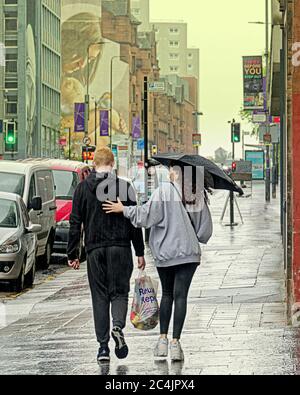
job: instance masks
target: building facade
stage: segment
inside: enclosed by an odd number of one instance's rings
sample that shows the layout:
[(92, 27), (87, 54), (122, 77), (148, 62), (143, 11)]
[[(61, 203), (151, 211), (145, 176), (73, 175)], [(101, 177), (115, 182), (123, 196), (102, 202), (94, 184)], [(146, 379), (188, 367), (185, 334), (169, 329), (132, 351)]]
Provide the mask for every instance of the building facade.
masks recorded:
[(288, 307), (288, 315), (290, 322), (296, 326), (300, 327), (300, 165), (300, 63), (300, 0), (272, 0), (272, 32), (270, 64), (269, 103), (272, 115), (281, 115), (281, 151), (280, 155), (281, 161), (280, 169), (281, 191), (281, 228), (283, 237)]
[(0, 0), (0, 17), (4, 22), (0, 27), (0, 42), (2, 46), (5, 60), (0, 68), (0, 115), (2, 120), (15, 122), (16, 128), (16, 143), (12, 146), (5, 145), (5, 138), (2, 134), (1, 153), (4, 158), (15, 158), (37, 157), (45, 155), (49, 157), (59, 157), (59, 149), (58, 145), (60, 126), (60, 79), (61, 75), (60, 52), (61, 48), (60, 31), (61, 0), (43, 0), (39, 1), (29, 0)]
[(198, 81), (200, 81), (200, 50), (197, 48), (188, 48), (187, 51), (187, 75), (193, 77), (197, 78)]
[(151, 30), (150, 21), (150, 5), (149, 0), (131, 0), (131, 12), (134, 17), (141, 23), (138, 29), (140, 31), (146, 32)]
[(187, 24), (175, 22), (174, 23), (162, 22), (152, 23), (152, 27), (156, 34), (157, 46), (158, 60), (162, 75), (169, 75), (171, 74), (181, 76), (187, 76)]
[(283, 105), (282, 115), (286, 134), (283, 141), (284, 155), (286, 159), (284, 162), (284, 171), (286, 171), (286, 181), (284, 185), (284, 217), (285, 215), (284, 225), (286, 253), (286, 260), (289, 303), (292, 320), (297, 326), (300, 326), (300, 220), (300, 154), (300, 56), (300, 0), (294, 0), (292, 1), (281, 1), (281, 8), (284, 12), (283, 53), (283, 67), (285, 78), (285, 85), (286, 99)]

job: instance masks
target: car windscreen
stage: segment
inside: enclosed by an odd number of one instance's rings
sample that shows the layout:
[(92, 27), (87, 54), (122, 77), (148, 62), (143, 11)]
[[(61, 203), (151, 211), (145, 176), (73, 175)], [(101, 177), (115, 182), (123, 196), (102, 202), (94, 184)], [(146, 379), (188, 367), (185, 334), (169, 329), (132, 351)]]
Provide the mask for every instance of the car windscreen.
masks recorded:
[(12, 173), (0, 172), (0, 191), (3, 192), (14, 193), (22, 197), (23, 197), (25, 181), (25, 176), (23, 175)]
[(66, 200), (72, 200), (74, 193), (79, 182), (78, 174), (76, 172), (68, 171), (54, 170), (53, 172), (55, 187), (56, 185), (56, 197), (57, 199)]
[(0, 202), (0, 228), (17, 228), (19, 221), (18, 212), (16, 202), (10, 200), (2, 199), (1, 197)]

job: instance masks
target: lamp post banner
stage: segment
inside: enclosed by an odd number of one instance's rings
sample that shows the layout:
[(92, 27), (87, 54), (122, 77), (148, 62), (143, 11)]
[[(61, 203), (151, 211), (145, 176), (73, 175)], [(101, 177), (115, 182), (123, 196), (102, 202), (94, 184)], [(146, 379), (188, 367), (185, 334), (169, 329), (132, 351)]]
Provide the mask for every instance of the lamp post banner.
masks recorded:
[(105, 137), (109, 136), (109, 111), (105, 110), (101, 110), (100, 113), (100, 135), (101, 137)]
[(264, 82), (263, 77), (263, 63), (262, 56), (248, 56), (243, 58), (243, 69), (244, 91), (244, 110), (264, 110), (265, 104)]
[(132, 138), (138, 140), (136, 139), (140, 139), (141, 135), (141, 120), (139, 116), (135, 117), (133, 117), (132, 122)]
[(75, 103), (74, 120), (74, 131), (77, 132), (84, 132), (85, 130), (85, 103)]

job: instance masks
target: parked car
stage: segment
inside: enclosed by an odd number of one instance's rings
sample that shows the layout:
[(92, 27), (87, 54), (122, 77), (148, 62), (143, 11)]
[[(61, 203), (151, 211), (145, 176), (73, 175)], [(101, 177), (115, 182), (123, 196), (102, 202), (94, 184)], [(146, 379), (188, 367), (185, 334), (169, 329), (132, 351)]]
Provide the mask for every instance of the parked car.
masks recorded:
[(0, 192), (0, 281), (9, 282), (13, 287), (15, 291), (22, 291), (26, 285), (32, 286), (35, 278), (37, 239), (36, 233), (41, 232), (41, 225), (32, 223), (29, 217), (27, 208), (22, 198), (18, 195), (4, 192)]
[(37, 235), (37, 250), (36, 255), (41, 267), (46, 269), (50, 265), (53, 246), (55, 236), (56, 218), (56, 211), (55, 190), (52, 170), (44, 165), (27, 160), (25, 161), (0, 161), (0, 192), (14, 193), (22, 197), (27, 208), (30, 220), (32, 223), (41, 225), (41, 229)]
[[(52, 159), (45, 159), (43, 160), (38, 160), (38, 162), (50, 167), (53, 173), (55, 187), (56, 189), (56, 204), (57, 208), (56, 215), (56, 228), (53, 248), (53, 252), (58, 253), (65, 254), (67, 249), (69, 230), (70, 226), (69, 222), (72, 209), (72, 199), (77, 186), (82, 181), (89, 175), (91, 170), (88, 165), (80, 162), (66, 160)], [(84, 238), (82, 235), (81, 252), (81, 258), (84, 259)]]

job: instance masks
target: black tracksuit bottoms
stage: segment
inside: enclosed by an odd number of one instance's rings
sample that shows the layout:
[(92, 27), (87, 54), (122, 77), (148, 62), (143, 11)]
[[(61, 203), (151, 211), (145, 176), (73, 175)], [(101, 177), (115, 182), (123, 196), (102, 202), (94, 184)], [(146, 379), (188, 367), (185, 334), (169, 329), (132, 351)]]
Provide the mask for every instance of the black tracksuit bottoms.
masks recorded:
[(95, 249), (88, 253), (87, 261), (88, 269), (88, 275), (92, 299), (95, 327), (97, 339), (101, 346), (107, 346), (110, 339), (110, 308), (112, 313), (113, 327), (117, 327), (124, 329), (126, 325), (130, 287), (130, 281), (133, 270), (133, 265), (132, 252), (130, 247), (123, 247), (115, 246)]

